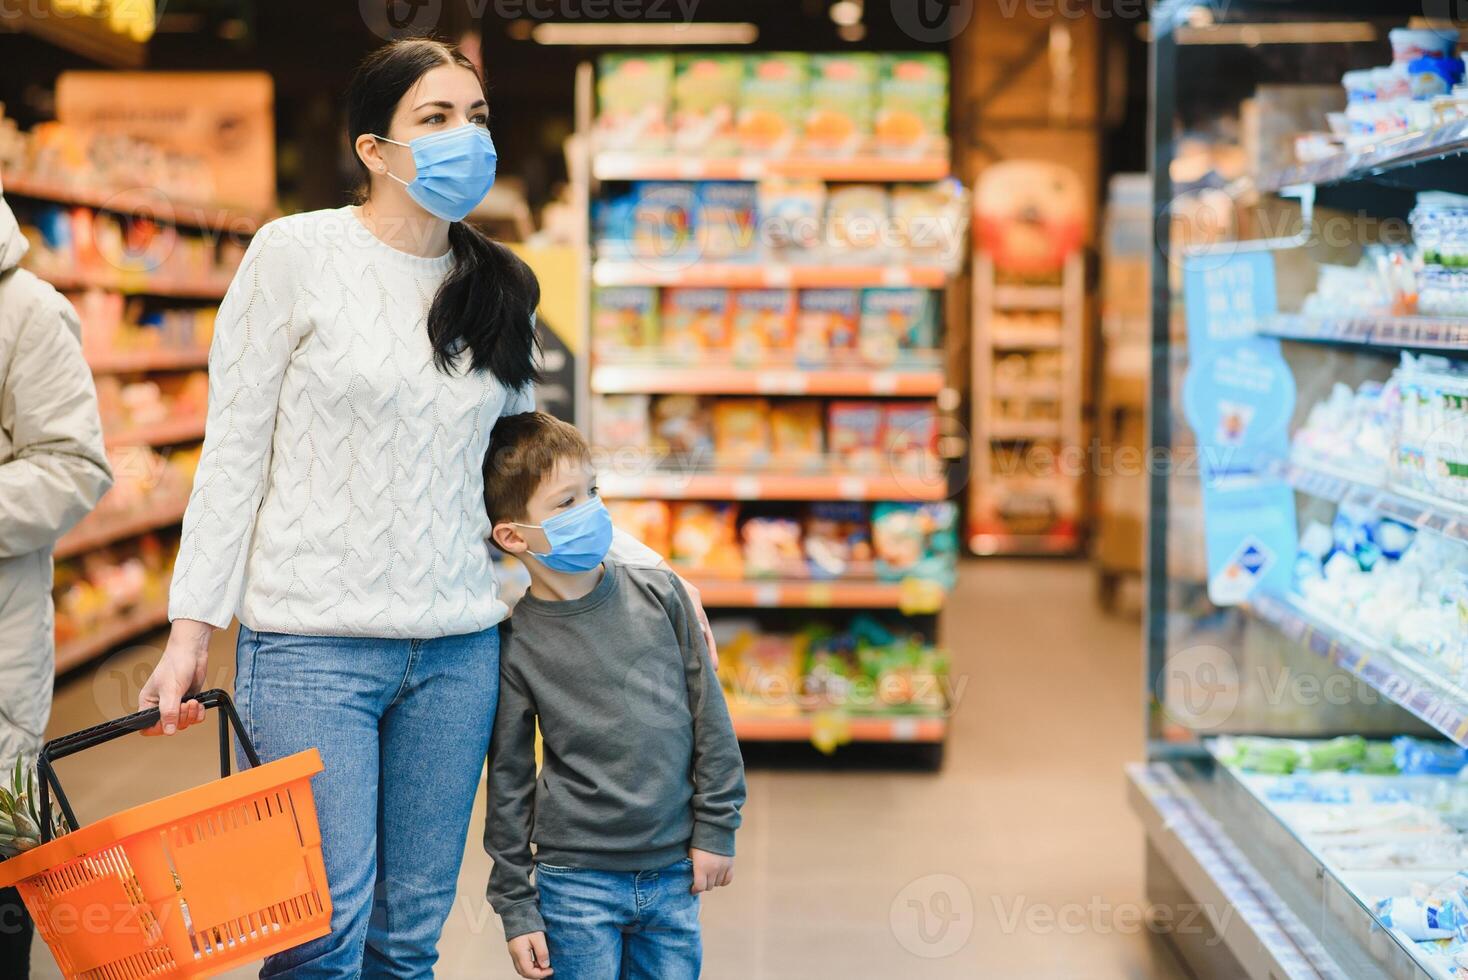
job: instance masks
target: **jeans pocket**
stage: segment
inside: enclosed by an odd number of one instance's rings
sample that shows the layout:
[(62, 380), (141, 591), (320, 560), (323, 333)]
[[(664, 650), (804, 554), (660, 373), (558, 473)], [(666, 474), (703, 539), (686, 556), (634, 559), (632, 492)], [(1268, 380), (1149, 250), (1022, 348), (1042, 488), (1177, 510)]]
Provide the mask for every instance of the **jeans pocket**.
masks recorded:
[(535, 865), (535, 869), (537, 873), (549, 873), (553, 875), (559, 875), (572, 874), (576, 873), (579, 869), (570, 867), (553, 865), (541, 862)]

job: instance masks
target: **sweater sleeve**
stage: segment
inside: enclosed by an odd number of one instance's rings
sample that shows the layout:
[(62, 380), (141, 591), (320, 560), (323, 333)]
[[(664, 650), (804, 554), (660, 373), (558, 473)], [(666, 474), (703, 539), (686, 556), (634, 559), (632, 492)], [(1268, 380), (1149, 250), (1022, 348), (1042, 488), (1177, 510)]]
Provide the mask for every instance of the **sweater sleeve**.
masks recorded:
[(537, 890), (530, 877), (534, 864), (530, 847), (536, 782), (535, 757), (535, 706), (517, 673), (502, 661), (499, 700), (490, 752), (484, 846), (493, 861), (487, 892), (490, 903), (502, 919), (506, 941), (528, 933), (545, 931), (539, 908)]
[(248, 548), (265, 490), (282, 381), (301, 334), (301, 325), (295, 316), (297, 260), (288, 228), (276, 221), (256, 234), (219, 308), (208, 364), (209, 388), (206, 430), (202, 453), (183, 522), (181, 542), (171, 587), (169, 617), (198, 620), (220, 628), (227, 627), (236, 609), (242, 589)]
[(693, 603), (677, 576), (669, 572), (668, 578), (672, 592), (668, 608), (680, 645), (693, 725), (693, 826), (691, 847), (722, 855), (734, 855), (735, 832), (741, 823), (740, 811), (747, 797), (742, 757), (724, 696), (710, 658)]
[[(0, 559), (28, 553), (51, 545), (95, 506), (113, 480), (104, 450), (95, 387), (76, 336), (77, 320), (69, 303), (47, 290), (18, 314), (18, 331), (9, 365), (0, 364), (0, 425), (9, 433), (14, 458), (0, 465)], [(24, 304), (17, 286), (11, 296)]]

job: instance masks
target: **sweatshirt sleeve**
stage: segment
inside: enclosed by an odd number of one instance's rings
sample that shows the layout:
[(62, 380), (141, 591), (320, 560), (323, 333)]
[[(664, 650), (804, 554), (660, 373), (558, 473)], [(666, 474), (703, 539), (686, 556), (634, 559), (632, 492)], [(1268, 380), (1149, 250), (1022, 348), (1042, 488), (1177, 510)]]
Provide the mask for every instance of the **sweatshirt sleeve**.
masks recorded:
[(0, 465), (0, 559), (47, 548), (94, 507), (113, 481), (104, 448), (94, 383), (77, 338), (77, 321), (71, 305), (42, 285), (37, 290), (46, 290), (18, 314), (19, 326), (9, 364), (0, 363), (0, 425), (9, 433), (14, 458)]
[(503, 922), (506, 941), (528, 933), (544, 931), (544, 923), (539, 910), (537, 889), (530, 879), (534, 864), (530, 846), (536, 781), (534, 747), (536, 714), (534, 704), (517, 673), (502, 662), (499, 700), (490, 752), (484, 845), (493, 862), (486, 895)]
[(693, 826), (691, 847), (731, 857), (735, 852), (735, 833), (741, 822), (740, 811), (747, 797), (742, 757), (724, 695), (708, 653), (695, 610), (678, 576), (669, 573), (672, 597), (669, 611), (680, 645), (693, 723)]
[(242, 588), (248, 547), (265, 490), (282, 381), (290, 359), (300, 339), (301, 325), (295, 316), (297, 263), (288, 228), (278, 221), (262, 229), (253, 239), (218, 311), (208, 365), (209, 387), (205, 440), (183, 523), (181, 541), (171, 588), (169, 617), (202, 621), (219, 628), (227, 627), (236, 609)]

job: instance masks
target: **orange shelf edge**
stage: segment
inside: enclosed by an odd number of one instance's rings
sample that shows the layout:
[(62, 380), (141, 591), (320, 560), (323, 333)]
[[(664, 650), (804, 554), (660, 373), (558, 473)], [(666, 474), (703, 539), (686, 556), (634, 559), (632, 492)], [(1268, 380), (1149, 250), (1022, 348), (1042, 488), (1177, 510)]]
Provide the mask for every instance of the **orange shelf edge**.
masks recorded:
[[(944, 741), (947, 731), (947, 719), (941, 716), (919, 715), (893, 715), (878, 717), (849, 717), (840, 724), (853, 742), (897, 742), (928, 743)], [(815, 720), (808, 716), (768, 717), (741, 715), (736, 708), (731, 710), (736, 737), (748, 741), (809, 741), (813, 734)]]
[(936, 481), (920, 475), (879, 475), (858, 473), (801, 475), (797, 474), (748, 475), (660, 473), (643, 476), (620, 476), (604, 472), (599, 479), (600, 494), (613, 499), (816, 500), (892, 500), (937, 501), (946, 499), (948, 492), (946, 475)]
[(55, 659), (57, 674), (65, 672), (138, 635), (168, 623), (168, 610), (166, 601), (140, 607), (104, 624), (88, 635), (57, 646)]
[(205, 430), (205, 419), (201, 417), (165, 421), (154, 425), (132, 427), (112, 433), (104, 433), (104, 444), (109, 447), (132, 445), (143, 445), (156, 446), (195, 441), (203, 438)]
[(761, 263), (728, 263), (695, 261), (688, 264), (652, 259), (643, 261), (602, 259), (593, 264), (593, 281), (600, 286), (673, 286), (751, 288), (828, 288), (907, 287), (939, 289), (947, 283), (947, 273), (939, 266), (895, 264), (858, 266), (809, 266)]
[(70, 531), (58, 541), (53, 552), (53, 558), (62, 559), (86, 552), (114, 542), (138, 536), (152, 530), (171, 526), (181, 522), (187, 503), (187, 496), (145, 513), (108, 521), (94, 527), (86, 524)]
[(858, 369), (830, 370), (708, 368), (693, 364), (682, 367), (649, 367), (605, 364), (592, 368), (591, 391), (602, 394), (633, 393), (734, 394), (924, 397), (937, 395), (946, 386), (942, 370), (910, 370)]

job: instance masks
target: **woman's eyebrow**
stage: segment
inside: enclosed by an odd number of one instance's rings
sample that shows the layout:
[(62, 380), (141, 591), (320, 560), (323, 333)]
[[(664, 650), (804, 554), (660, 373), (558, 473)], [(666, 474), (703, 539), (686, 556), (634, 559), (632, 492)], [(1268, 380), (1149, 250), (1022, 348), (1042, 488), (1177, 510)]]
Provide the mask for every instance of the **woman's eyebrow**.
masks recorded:
[(446, 109), (453, 109), (453, 103), (448, 101), (439, 100), (425, 102), (415, 107), (413, 111), (417, 111), (423, 108), (431, 106)]

